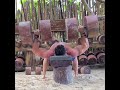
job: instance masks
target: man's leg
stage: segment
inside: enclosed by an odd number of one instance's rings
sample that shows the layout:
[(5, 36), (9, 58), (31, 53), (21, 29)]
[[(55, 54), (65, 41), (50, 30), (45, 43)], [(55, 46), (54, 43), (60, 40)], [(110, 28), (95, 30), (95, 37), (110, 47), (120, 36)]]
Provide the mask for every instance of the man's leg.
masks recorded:
[(45, 77), (46, 73), (49, 63), (47, 58), (44, 58), (43, 63), (43, 79), (47, 78)]
[(77, 56), (73, 62), (73, 69), (75, 73), (75, 78), (78, 74), (78, 63)]

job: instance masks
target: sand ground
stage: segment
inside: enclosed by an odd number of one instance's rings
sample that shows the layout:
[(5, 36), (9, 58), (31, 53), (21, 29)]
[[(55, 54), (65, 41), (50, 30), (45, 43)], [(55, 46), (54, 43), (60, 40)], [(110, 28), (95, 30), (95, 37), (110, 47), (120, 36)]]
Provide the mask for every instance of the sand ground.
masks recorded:
[(33, 75), (25, 75), (25, 72), (15, 72), (15, 90), (105, 90), (105, 69), (103, 68), (99, 68), (101, 69), (91, 69), (91, 74), (79, 74), (77, 78), (73, 80), (75, 81), (74, 82), (70, 84), (66, 85), (61, 84), (57, 83), (53, 80), (53, 71), (47, 71), (46, 76), (47, 77), (46, 80), (42, 79), (43, 75), (36, 75), (35, 76), (33, 71), (32, 73)]

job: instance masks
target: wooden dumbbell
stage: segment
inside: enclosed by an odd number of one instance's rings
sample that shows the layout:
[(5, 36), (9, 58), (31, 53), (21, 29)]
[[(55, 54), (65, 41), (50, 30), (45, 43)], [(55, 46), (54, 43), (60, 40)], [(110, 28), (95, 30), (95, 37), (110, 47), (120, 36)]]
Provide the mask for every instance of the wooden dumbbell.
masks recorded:
[(24, 22), (19, 22), (18, 27), (20, 38), (22, 42), (23, 47), (27, 47), (28, 45), (32, 45), (32, 37), (31, 28), (32, 30), (31, 26), (31, 22), (29, 21), (22, 21)]
[(15, 63), (15, 71), (24, 71), (24, 66), (23, 68), (24, 60), (21, 58), (16, 58)]
[(98, 63), (101, 64), (105, 64), (105, 53), (103, 52), (98, 52), (96, 55)]
[(31, 67), (26, 67), (25, 70), (26, 75), (31, 75)]
[(50, 20), (40, 20), (39, 23), (39, 27), (41, 39), (43, 42), (47, 42), (52, 40), (51, 29), (51, 27)]
[(97, 64), (97, 59), (95, 55), (93, 55), (95, 54), (90, 52), (87, 56), (88, 62), (89, 65), (93, 65)]
[(37, 75), (41, 75), (41, 67), (37, 66), (35, 69), (35, 74)]
[(81, 74), (90, 74), (91, 72), (91, 71), (90, 67), (86, 66), (80, 66), (78, 70), (78, 73)]
[(85, 54), (83, 54), (79, 56), (78, 60), (78, 64), (81, 65), (87, 65), (88, 62), (87, 57)]
[(101, 44), (105, 44), (105, 35), (100, 35), (97, 37), (97, 41)]
[(65, 19), (66, 27), (66, 38), (67, 42), (75, 41), (78, 40), (79, 35), (78, 30), (78, 23), (76, 18), (67, 18), (69, 19)]
[(79, 66), (78, 69), (78, 74), (81, 74), (81, 70), (82, 66)]
[(99, 29), (98, 24), (98, 16), (96, 15), (88, 15), (90, 16), (85, 16), (84, 19), (84, 27), (86, 27), (88, 33), (88, 37), (92, 38), (96, 37), (99, 33), (99, 30), (98, 27)]

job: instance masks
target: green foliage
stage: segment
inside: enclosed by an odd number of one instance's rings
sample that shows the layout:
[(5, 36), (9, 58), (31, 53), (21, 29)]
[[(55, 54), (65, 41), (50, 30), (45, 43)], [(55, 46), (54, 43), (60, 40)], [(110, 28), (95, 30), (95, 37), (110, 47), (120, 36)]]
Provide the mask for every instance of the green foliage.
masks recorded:
[(21, 2), (22, 1), (23, 5), (27, 0), (21, 0), (20, 1), (19, 3), (21, 4)]
[(70, 5), (72, 5), (72, 4), (74, 0), (68, 0)]

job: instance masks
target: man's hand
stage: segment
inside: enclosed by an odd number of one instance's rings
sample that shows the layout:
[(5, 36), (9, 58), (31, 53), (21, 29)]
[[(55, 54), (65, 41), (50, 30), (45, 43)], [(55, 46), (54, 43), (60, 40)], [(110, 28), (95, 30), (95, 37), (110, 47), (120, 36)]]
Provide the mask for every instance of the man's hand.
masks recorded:
[(35, 36), (36, 35), (39, 35), (40, 34), (39, 30), (40, 29), (34, 31)]
[(88, 37), (88, 33), (87, 28), (81, 25), (78, 26), (78, 31), (80, 32), (81, 36), (83, 36)]
[(84, 26), (80, 25), (78, 27), (78, 31), (81, 33), (85, 32), (84, 31)]
[(39, 30), (35, 30), (34, 33), (34, 42), (38, 42), (39, 40), (38, 41), (39, 37)]
[(39, 35), (34, 35), (34, 38), (37, 39), (39, 38)]

